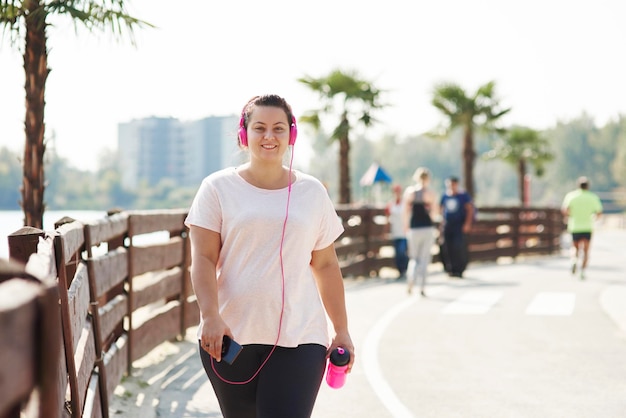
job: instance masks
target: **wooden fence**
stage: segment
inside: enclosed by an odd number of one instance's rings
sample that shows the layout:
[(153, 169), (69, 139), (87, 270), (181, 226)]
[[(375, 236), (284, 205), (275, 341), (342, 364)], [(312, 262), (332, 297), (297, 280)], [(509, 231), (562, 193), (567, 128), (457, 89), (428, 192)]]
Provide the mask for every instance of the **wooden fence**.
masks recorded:
[(56, 412), (62, 409), (58, 383), (59, 373), (59, 361), (61, 357), (61, 329), (58, 305), (59, 292), (55, 277), (54, 264), (46, 254), (34, 254), (27, 265), (0, 259), (0, 357), (2, 361), (0, 365), (0, 417), (20, 417), (21, 412), (30, 417), (47, 417), (52, 410), (52, 416), (59, 416)]
[[(496, 261), (500, 258), (516, 258), (522, 256), (552, 254), (559, 251), (561, 235), (565, 226), (560, 209), (547, 208), (483, 207), (479, 209), (477, 219), (468, 238), (469, 256), (471, 262)], [(346, 231), (336, 244), (344, 276), (377, 276), (382, 268), (394, 266), (393, 252), (388, 251), (392, 244), (388, 234), (389, 229), (383, 208), (352, 208), (337, 206), (337, 212), (342, 218)], [(434, 246), (432, 253), (434, 262), (440, 262), (438, 246)]]
[[(186, 210), (161, 210), (157, 211), (134, 211), (111, 214), (101, 220), (84, 223), (70, 219), (60, 219), (51, 233), (26, 227), (8, 236), (12, 262), (3, 262), (0, 272), (0, 355), (7, 360), (0, 365), (0, 418), (37, 417), (108, 417), (108, 403), (123, 375), (132, 373), (132, 363), (166, 340), (182, 338), (189, 327), (197, 324), (199, 315), (189, 276), (190, 253), (186, 230), (183, 224)], [(563, 222), (557, 209), (480, 208), (480, 217), (470, 237), (470, 258), (475, 261), (495, 260), (499, 257), (515, 257), (526, 254), (549, 254), (558, 251)], [(393, 267), (394, 260), (383, 208), (357, 208), (337, 207), (346, 230), (335, 244), (344, 276), (376, 276), (384, 267)], [(432, 261), (437, 262), (436, 250)]]

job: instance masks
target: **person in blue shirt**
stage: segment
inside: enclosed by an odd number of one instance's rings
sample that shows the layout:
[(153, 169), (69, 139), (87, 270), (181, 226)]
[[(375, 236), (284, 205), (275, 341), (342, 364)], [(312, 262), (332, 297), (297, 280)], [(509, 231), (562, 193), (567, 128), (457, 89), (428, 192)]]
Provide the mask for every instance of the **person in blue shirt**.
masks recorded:
[(442, 219), (440, 230), (441, 250), (441, 258), (446, 272), (452, 277), (462, 278), (468, 262), (468, 255), (466, 235), (471, 231), (474, 210), (471, 197), (468, 193), (459, 190), (459, 181), (457, 177), (451, 176), (446, 181), (446, 192), (442, 197), (440, 203), (440, 208)]

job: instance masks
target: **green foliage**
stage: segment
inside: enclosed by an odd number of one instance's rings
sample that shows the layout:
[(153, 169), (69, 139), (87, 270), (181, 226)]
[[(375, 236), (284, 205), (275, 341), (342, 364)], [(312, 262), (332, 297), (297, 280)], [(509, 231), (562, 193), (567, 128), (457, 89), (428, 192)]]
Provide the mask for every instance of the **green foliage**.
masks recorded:
[(514, 126), (504, 135), (500, 137), (495, 141), (493, 149), (483, 155), (489, 159), (498, 158), (517, 167), (521, 160), (535, 167), (535, 173), (539, 176), (543, 175), (544, 168), (546, 163), (554, 159), (554, 155), (549, 151), (549, 142), (538, 131), (525, 127)]
[(372, 115), (373, 110), (383, 107), (379, 102), (382, 91), (378, 89), (370, 82), (361, 78), (356, 71), (342, 71), (337, 69), (332, 71), (326, 76), (318, 78), (307, 76), (298, 79), (298, 81), (308, 87), (320, 97), (322, 103), (320, 108), (306, 111), (299, 121), (312, 125), (316, 130), (320, 129), (322, 116), (340, 116), (340, 120), (333, 131), (332, 140), (344, 138), (356, 122), (348, 122), (348, 116), (355, 116), (357, 121), (365, 126), (370, 126), (375, 120)]
[(431, 104), (443, 114), (444, 118), (441, 125), (427, 135), (436, 138), (448, 138), (455, 129), (463, 130), (463, 144), (461, 148), (462, 164), (462, 178), (467, 192), (476, 199), (475, 189), (474, 170), (476, 152), (474, 148), (474, 136), (476, 131), (485, 133), (502, 132), (502, 130), (496, 126), (496, 122), (504, 115), (509, 112), (511, 108), (501, 108), (499, 101), (495, 94), (495, 82), (491, 81), (479, 87), (473, 95), (467, 94), (464, 89), (457, 84), (448, 82), (438, 84), (434, 88)]
[(104, 2), (100, 1), (84, 0), (39, 1), (39, 6), (33, 9), (33, 2), (25, 0), (21, 1), (15, 0), (0, 0), (0, 25), (11, 32), (13, 42), (17, 41), (21, 28), (22, 20), (33, 19), (43, 26), (49, 25), (47, 20), (49, 16), (57, 15), (69, 17), (74, 24), (80, 23), (85, 28), (91, 31), (97, 30), (101, 31), (110, 30), (119, 40), (127, 34), (132, 42), (134, 29), (144, 26), (154, 27), (149, 23), (131, 16), (127, 13), (126, 8), (127, 0), (111, 0)]
[[(537, 133), (548, 142), (555, 159), (546, 164), (543, 176), (531, 179), (531, 205), (559, 206), (566, 192), (576, 187), (575, 182), (579, 175), (590, 177), (592, 190), (599, 192), (609, 192), (626, 187), (626, 175), (621, 170), (626, 170), (626, 117), (622, 117), (598, 129), (585, 114), (569, 122), (562, 122), (550, 129)], [(143, 186), (136, 194), (122, 190), (115, 152), (100, 156), (99, 169), (95, 172), (80, 171), (69, 166), (67, 161), (55, 158), (49, 153), (47, 162), (48, 182), (46, 200), (50, 209), (59, 210), (87, 209), (104, 210), (113, 208), (132, 209), (189, 208), (197, 187), (186, 188), (178, 187), (169, 180), (152, 187)], [(377, 161), (392, 177), (394, 182), (406, 187), (414, 182), (411, 177), (418, 166), (428, 167), (432, 174), (432, 187), (439, 195), (444, 191), (443, 180), (450, 175), (459, 175), (461, 169), (460, 152), (462, 137), (457, 131), (448, 141), (440, 141), (424, 136), (399, 137), (389, 134), (376, 141), (371, 141), (361, 137), (355, 138), (351, 162), (354, 174), (352, 182), (356, 202), (376, 203), (371, 201), (371, 190), (359, 184), (360, 179), (371, 164)], [(519, 205), (517, 174), (510, 164), (498, 159), (478, 159), (476, 167), (477, 205)], [(319, 178), (328, 188), (331, 196), (337, 196), (338, 159), (336, 143), (329, 144), (327, 135), (320, 133), (312, 144), (314, 154), (307, 171)], [(19, 190), (21, 179), (21, 169), (18, 155), (0, 147), (0, 210), (18, 210)], [(487, 153), (495, 140), (493, 136), (476, 135), (476, 148), (480, 154)], [(390, 184), (382, 186), (384, 200), (391, 197)]]
[[(3, 35), (8, 34), (12, 45), (22, 50), (24, 59), (26, 107), (25, 126), (25, 142), (24, 149), (22, 198), (20, 204), (24, 213), (24, 224), (41, 228), (43, 226), (45, 178), (45, 123), (44, 118), (46, 81), (50, 70), (48, 66), (48, 39), (46, 28), (50, 25), (49, 16), (56, 15), (69, 18), (76, 27), (80, 24), (89, 31), (96, 29), (101, 31), (110, 30), (119, 40), (126, 31), (133, 42), (132, 35), (136, 27), (151, 25), (127, 14), (124, 0), (93, 1), (89, 0), (42, 0), (38, 1), (0, 0), (0, 26)], [(91, 192), (94, 187), (85, 187), (85, 192)], [(98, 201), (92, 200), (93, 205)]]
[(615, 180), (621, 188), (626, 188), (626, 117), (621, 117), (614, 125), (616, 130), (612, 133), (617, 149), (615, 157), (611, 165), (611, 171)]
[[(543, 161), (543, 176), (531, 176), (530, 205), (559, 206), (565, 193), (576, 187), (575, 182), (578, 176), (585, 175), (591, 179), (592, 190), (600, 192), (609, 192), (626, 187), (626, 176), (621, 170), (626, 170), (626, 116), (597, 129), (587, 115), (582, 114), (579, 118), (566, 122), (561, 122), (551, 129), (536, 131), (545, 152), (552, 155), (554, 159)], [(352, 156), (354, 201), (371, 203), (368, 187), (360, 186), (359, 181), (372, 162), (378, 162), (392, 177), (394, 182), (405, 187), (413, 183), (411, 177), (418, 166), (428, 167), (432, 174), (432, 186), (439, 195), (444, 190), (443, 183), (447, 176), (461, 174), (461, 158), (462, 136), (460, 131), (454, 131), (447, 141), (440, 141), (428, 136), (413, 136), (402, 138), (389, 134), (376, 141), (369, 141), (361, 137), (354, 139)], [(478, 206), (497, 205), (514, 206), (519, 205), (518, 171), (502, 159), (477, 159), (475, 174)], [(334, 149), (329, 147), (327, 141), (319, 139), (310, 168), (310, 172), (328, 184), (333, 182), (337, 175), (335, 160), (331, 160)], [(490, 151), (499, 137), (494, 134), (477, 134), (475, 140), (476, 151), (482, 155)], [(384, 198), (392, 198), (389, 185), (382, 185)]]
[(381, 90), (377, 89), (371, 82), (361, 79), (355, 71), (332, 70), (326, 77), (314, 78), (308, 75), (297, 80), (308, 87), (319, 96), (321, 103), (321, 108), (306, 111), (299, 121), (311, 125), (318, 134), (322, 126), (321, 120), (323, 116), (330, 118), (339, 116), (339, 123), (334, 123), (330, 140), (339, 142), (339, 203), (352, 203), (350, 171), (350, 135), (354, 126), (361, 125), (367, 127), (373, 124), (375, 120), (372, 115), (375, 110), (384, 106), (380, 104)]
[[(66, 160), (56, 157), (52, 152), (46, 158), (46, 170), (48, 174), (47, 187), (45, 196), (47, 207), (51, 210), (106, 210), (114, 208), (133, 209), (184, 208), (189, 207), (197, 189), (196, 187), (178, 187), (169, 180), (165, 180), (153, 187), (144, 186), (136, 193), (125, 191), (121, 185), (121, 175), (115, 164), (114, 153), (103, 155), (100, 159), (100, 168), (95, 172), (79, 170), (70, 166)], [(22, 174), (18, 156), (5, 148), (0, 148), (0, 210), (19, 210), (19, 190)]]
[(462, 87), (455, 83), (447, 82), (441, 83), (435, 86), (431, 103), (436, 108), (445, 116), (443, 123), (429, 135), (436, 137), (447, 137), (454, 128), (462, 128), (467, 131), (472, 131), (474, 127), (481, 128), (491, 131), (495, 129), (493, 125), (499, 118), (509, 112), (511, 108), (501, 108), (495, 93), (495, 82), (491, 81), (479, 87), (473, 95), (468, 95)]
[(554, 154), (551, 153), (548, 140), (537, 131), (526, 127), (514, 126), (507, 131), (504, 135), (500, 136), (494, 141), (493, 148), (483, 155), (487, 159), (499, 159), (514, 166), (517, 171), (520, 202), (526, 202), (528, 198), (524, 182), (528, 169), (532, 166), (536, 175), (540, 177), (544, 174), (546, 164), (554, 159)]

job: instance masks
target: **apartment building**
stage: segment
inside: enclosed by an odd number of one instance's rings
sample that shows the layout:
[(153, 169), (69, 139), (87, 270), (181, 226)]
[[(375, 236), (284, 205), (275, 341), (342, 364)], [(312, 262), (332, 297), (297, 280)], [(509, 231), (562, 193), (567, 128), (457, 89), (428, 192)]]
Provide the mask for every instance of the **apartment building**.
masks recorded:
[(238, 116), (212, 116), (198, 120), (188, 121), (181, 121), (175, 118), (151, 117), (118, 124), (118, 149), (122, 186), (125, 190), (134, 191), (141, 187), (154, 186), (164, 179), (172, 180), (181, 187), (198, 186), (202, 179), (211, 173), (225, 167), (239, 164), (242, 160), (243, 156), (237, 145), (236, 137)]

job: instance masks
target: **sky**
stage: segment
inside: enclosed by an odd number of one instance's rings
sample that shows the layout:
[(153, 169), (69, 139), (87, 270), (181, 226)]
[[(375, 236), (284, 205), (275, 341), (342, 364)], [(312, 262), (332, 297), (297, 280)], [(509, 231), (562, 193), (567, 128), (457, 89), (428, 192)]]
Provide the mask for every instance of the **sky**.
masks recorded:
[[(600, 125), (626, 114), (626, 3), (622, 0), (529, 0), (522, 2), (495, 0), (384, 1), (352, 0), (318, 0), (310, 2), (287, 0), (249, 0), (227, 1), (185, 0), (127, 0), (129, 13), (156, 26), (135, 31), (135, 45), (106, 33), (76, 30), (70, 19), (55, 18), (48, 30), (49, 68), (45, 115), (47, 135), (58, 154), (79, 169), (94, 170), (103, 151), (117, 149), (117, 124), (154, 115), (189, 120), (236, 114), (251, 96), (267, 93), (281, 94), (292, 106), (296, 116), (319, 106), (318, 97), (296, 79), (306, 76), (323, 77), (335, 69), (353, 71), (385, 92), (382, 97), (387, 108), (375, 114), (380, 123), (365, 135), (372, 140), (386, 133), (408, 136), (431, 130), (441, 123), (441, 116), (431, 104), (433, 86), (441, 82), (455, 82), (471, 93), (490, 80), (496, 81), (496, 91), (503, 106), (513, 109), (502, 123), (544, 129), (587, 113)], [(4, 37), (0, 42), (0, 145), (21, 153), (24, 141), (24, 78), (21, 52)], [(301, 126), (297, 144), (305, 148), (314, 134)]]

